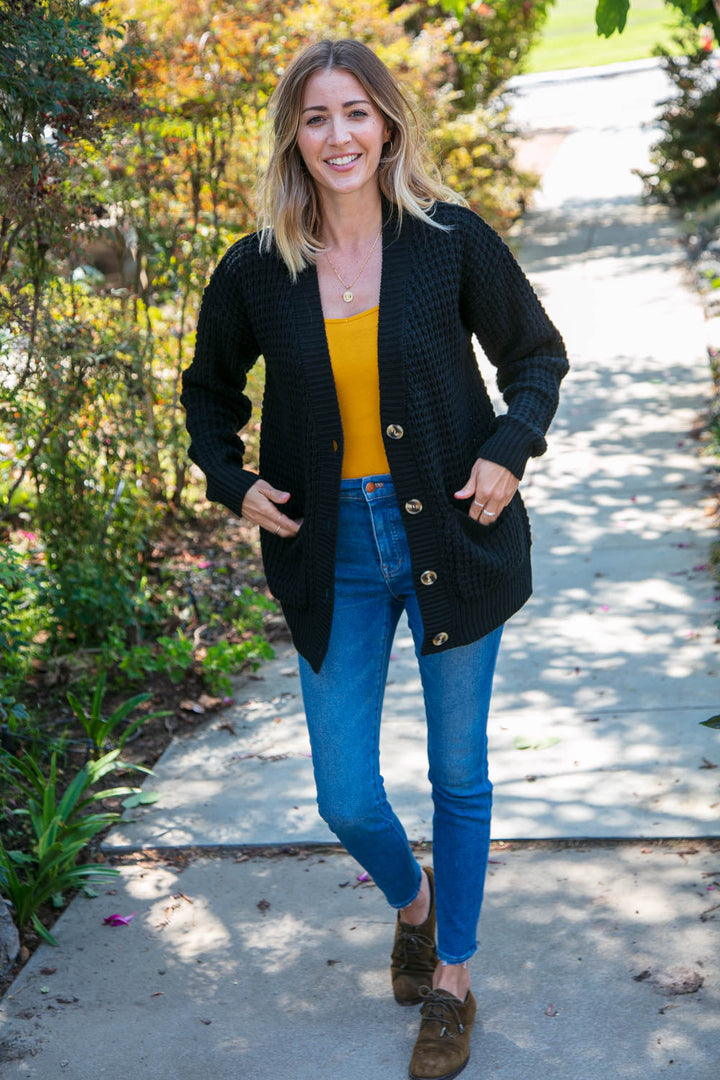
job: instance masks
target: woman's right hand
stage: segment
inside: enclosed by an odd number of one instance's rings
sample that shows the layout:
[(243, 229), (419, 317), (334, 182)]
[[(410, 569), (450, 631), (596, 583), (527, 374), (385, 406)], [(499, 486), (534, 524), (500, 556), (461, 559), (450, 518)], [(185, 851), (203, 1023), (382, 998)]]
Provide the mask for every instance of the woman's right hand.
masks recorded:
[(296, 535), (302, 524), (303, 519), (292, 519), (283, 514), (276, 504), (286, 502), (290, 497), (290, 493), (277, 490), (264, 480), (258, 479), (246, 492), (241, 508), (243, 517), (255, 524), (275, 535), (286, 538)]

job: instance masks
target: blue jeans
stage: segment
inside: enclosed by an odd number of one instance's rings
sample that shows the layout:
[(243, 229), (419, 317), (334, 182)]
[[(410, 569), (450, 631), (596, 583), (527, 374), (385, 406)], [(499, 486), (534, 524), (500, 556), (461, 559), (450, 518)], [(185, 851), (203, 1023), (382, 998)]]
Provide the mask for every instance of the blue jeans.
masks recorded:
[(403, 827), (387, 801), (379, 765), (380, 718), (391, 648), (398, 619), (405, 608), (415, 644), (424, 694), (429, 765), (433, 804), (433, 862), (435, 871), (439, 958), (448, 963), (463, 963), (477, 950), (476, 931), (482, 900), (489, 847), (492, 791), (487, 768), (487, 716), (502, 627), (473, 644), (421, 657), (422, 624), (412, 577), (407, 541), (390, 476), (376, 476), (341, 481), (334, 613), (329, 650), (318, 674), (300, 657), (301, 683), (313, 757), (319, 812), (349, 852), (364, 867), (395, 909), (407, 907), (420, 892), (421, 872)]

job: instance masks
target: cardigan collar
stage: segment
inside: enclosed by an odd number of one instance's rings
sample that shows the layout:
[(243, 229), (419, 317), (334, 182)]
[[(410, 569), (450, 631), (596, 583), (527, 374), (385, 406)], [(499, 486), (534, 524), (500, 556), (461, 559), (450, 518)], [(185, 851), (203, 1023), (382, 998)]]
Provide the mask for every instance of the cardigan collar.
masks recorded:
[[(291, 291), (298, 337), (297, 344), (315, 416), (321, 434), (336, 441), (341, 435), (341, 423), (324, 322), (316, 266), (310, 265), (301, 273)], [(409, 254), (412, 219), (405, 214), (401, 229), (397, 228), (397, 217), (393, 205), (383, 199), (383, 255), (379, 309), (378, 342), (378, 361), (382, 397), (384, 374), (391, 363), (395, 366), (402, 353), (403, 301), (410, 263)]]

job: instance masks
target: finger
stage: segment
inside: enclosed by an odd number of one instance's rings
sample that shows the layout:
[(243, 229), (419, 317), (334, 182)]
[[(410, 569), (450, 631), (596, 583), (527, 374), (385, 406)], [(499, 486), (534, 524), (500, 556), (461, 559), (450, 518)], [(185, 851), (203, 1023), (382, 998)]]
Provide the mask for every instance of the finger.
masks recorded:
[(477, 493), (473, 493), (473, 500), (469, 509), (469, 516), (478, 521), (486, 505), (486, 499)]
[(262, 494), (268, 499), (274, 503), (285, 502), (290, 498), (290, 493), (279, 489), (276, 489), (267, 482), (261, 481), (254, 486), (258, 492)]
[(266, 525), (260, 526), (265, 528), (271, 533), (282, 538), (288, 538), (297, 534), (303, 521), (296, 521), (281, 514), (279, 514), (276, 519)]
[(494, 524), (502, 509), (492, 510), (489, 505), (482, 509), (478, 519), (481, 525), (486, 526)]

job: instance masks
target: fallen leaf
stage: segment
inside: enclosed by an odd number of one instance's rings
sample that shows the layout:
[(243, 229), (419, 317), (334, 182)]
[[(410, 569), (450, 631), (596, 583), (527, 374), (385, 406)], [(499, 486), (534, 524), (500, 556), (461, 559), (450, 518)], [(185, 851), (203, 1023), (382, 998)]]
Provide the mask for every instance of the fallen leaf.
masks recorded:
[(151, 805), (157, 802), (161, 798), (159, 793), (141, 791), (131, 795), (124, 799), (122, 803), (123, 808), (127, 809), (131, 809), (141, 805)]
[(550, 1017), (554, 1017), (558, 1015), (558, 1010), (554, 1008), (554, 1007), (551, 1003), (545, 1011), (545, 1015)]
[(207, 710), (217, 708), (223, 704), (224, 699), (219, 697), (212, 696), (203, 692), (198, 699), (198, 703)]
[(187, 699), (180, 703), (179, 708), (180, 710), (190, 712), (197, 714), (204, 714), (206, 710), (202, 704), (198, 701)]
[(265, 899), (261, 899), (256, 905), (259, 910), (264, 914), (271, 906), (270, 902)]
[(137, 915), (137, 911), (128, 916), (121, 916), (120, 914), (116, 913), (104, 918), (103, 922), (108, 925), (115, 926), (119, 926), (128, 925), (133, 918)]
[(536, 741), (526, 736), (517, 736), (514, 740), (514, 745), (516, 749), (521, 750), (531, 749), (536, 750), (542, 750), (553, 746), (560, 742), (560, 738), (555, 736), (548, 737), (542, 740)]
[(225, 730), (234, 736), (236, 736), (237, 732), (234, 725), (231, 721), (225, 721), (218, 725), (217, 731)]
[(638, 975), (633, 976), (634, 981), (641, 982), (645, 980), (650, 977), (652, 973), (650, 969), (646, 969)]
[(710, 761), (703, 756), (702, 761), (703, 763), (698, 767), (701, 769), (714, 769), (718, 766)]
[(40, 973), (44, 975), (52, 975), (56, 973), (57, 969), (56, 967), (51, 967), (47, 966), (40, 969)]

